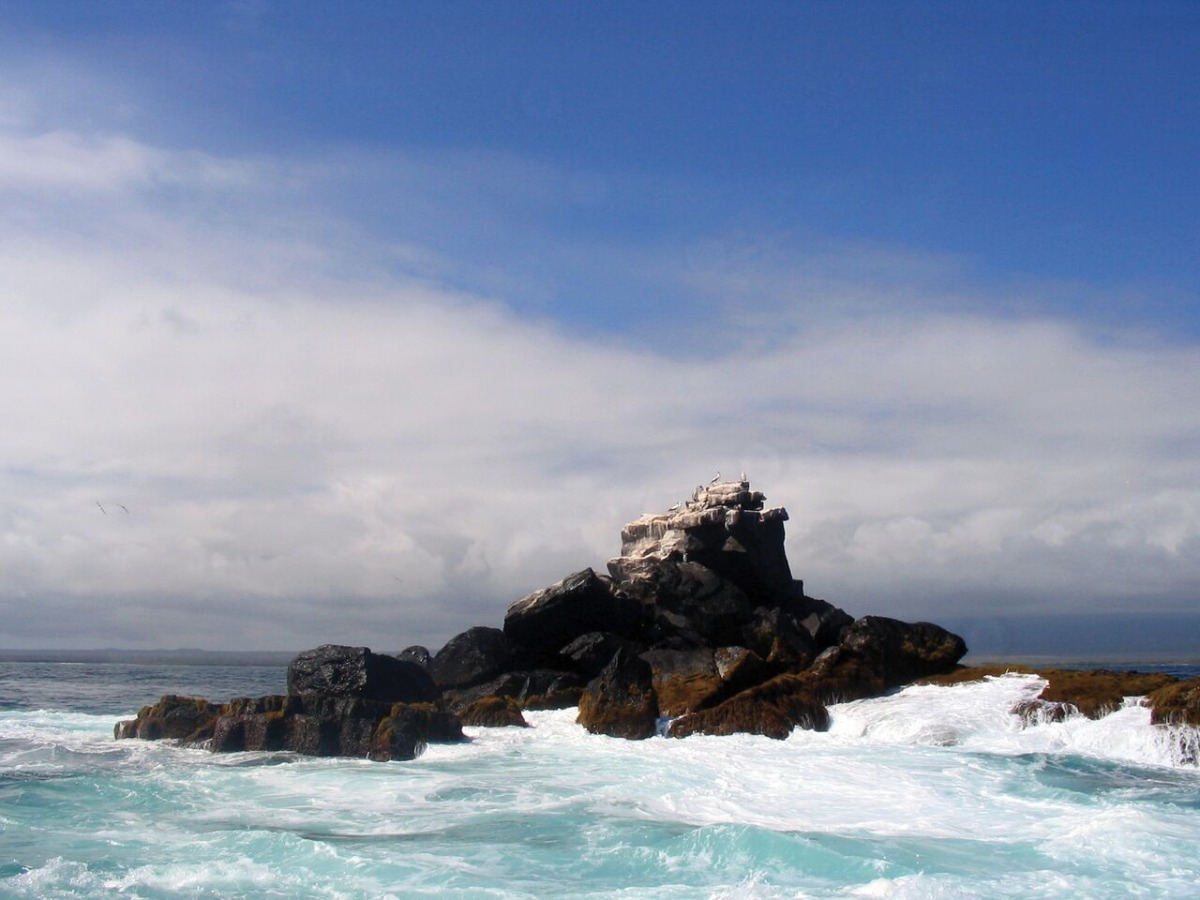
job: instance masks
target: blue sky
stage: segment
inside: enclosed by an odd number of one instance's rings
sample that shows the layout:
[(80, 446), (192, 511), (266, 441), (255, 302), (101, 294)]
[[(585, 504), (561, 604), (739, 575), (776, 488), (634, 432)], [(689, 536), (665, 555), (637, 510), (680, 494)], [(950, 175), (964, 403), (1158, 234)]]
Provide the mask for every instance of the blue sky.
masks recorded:
[(686, 495), (715, 470), (740, 471), (792, 512), (788, 556), (811, 591), (856, 612), (964, 619), (1091, 611), (1191, 614), (1200, 595), (1200, 376), (1200, 175), (1200, 8), (1191, 3), (757, 3), (107, 3), (15, 3), (0, 8), (0, 295), (8, 434), (0, 445), (0, 608), (21, 623), (5, 642), (14, 646), (234, 646), (291, 650), (329, 640), (389, 646), (439, 642), (470, 624), (497, 624), (511, 599), (616, 553), (620, 524)]

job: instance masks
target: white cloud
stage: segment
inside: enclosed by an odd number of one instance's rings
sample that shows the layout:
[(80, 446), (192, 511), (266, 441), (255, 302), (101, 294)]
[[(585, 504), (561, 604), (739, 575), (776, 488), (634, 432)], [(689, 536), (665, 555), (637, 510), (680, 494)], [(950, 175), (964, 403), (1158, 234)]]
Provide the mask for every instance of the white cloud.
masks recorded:
[[(271, 179), (304, 178), (298, 168), (174, 153), (122, 138), (60, 133), (0, 139), (0, 190), (92, 193), (84, 221), (63, 228), (60, 209), (0, 232), (0, 400), (7, 422), (0, 436), (0, 614), (24, 625), (11, 639), (27, 643), (129, 643), (296, 647), (339, 639), (392, 648), (417, 640), (436, 644), (467, 625), (499, 622), (508, 601), (585, 565), (599, 566), (618, 551), (620, 524), (679, 499), (715, 471), (745, 470), (770, 499), (791, 509), (789, 555), (811, 591), (853, 610), (938, 618), (991, 596), (1018, 597), (1040, 611), (1147, 601), (1186, 610), (1200, 581), (1200, 466), (1185, 448), (1200, 430), (1200, 351), (1190, 345), (1101, 341), (1076, 324), (1047, 318), (997, 319), (939, 297), (913, 304), (910, 287), (822, 277), (823, 289), (861, 314), (807, 321), (785, 315), (749, 330), (743, 307), (727, 311), (742, 324), (693, 353), (573, 332), (514, 314), (511, 306), (387, 272), (390, 251), (300, 202), (289, 206)], [(232, 220), (208, 200), (245, 176), (263, 201)], [(174, 178), (191, 201), (161, 200), (143, 188)], [(877, 300), (898, 290), (907, 314)]]

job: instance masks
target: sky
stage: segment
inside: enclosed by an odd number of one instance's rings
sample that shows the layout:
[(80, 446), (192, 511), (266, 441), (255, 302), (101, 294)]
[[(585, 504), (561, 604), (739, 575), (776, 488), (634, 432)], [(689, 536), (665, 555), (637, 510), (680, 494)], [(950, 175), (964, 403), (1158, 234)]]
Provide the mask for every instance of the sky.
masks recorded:
[(471, 625), (499, 625), (514, 599), (618, 554), (622, 524), (675, 503), (718, 472), (741, 473), (789, 514), (786, 552), (806, 590), (854, 613), (960, 623), (969, 641), (1000, 633), (1016, 652), (1023, 626), (1075, 615), (1172, 624), (1168, 632), (1200, 634), (1200, 116), (1200, 6), (1194, 3), (654, 2), (68, 2), (11, 0), (0, 6), (0, 570), (0, 648), (299, 649), (331, 641), (385, 649), (440, 644)]

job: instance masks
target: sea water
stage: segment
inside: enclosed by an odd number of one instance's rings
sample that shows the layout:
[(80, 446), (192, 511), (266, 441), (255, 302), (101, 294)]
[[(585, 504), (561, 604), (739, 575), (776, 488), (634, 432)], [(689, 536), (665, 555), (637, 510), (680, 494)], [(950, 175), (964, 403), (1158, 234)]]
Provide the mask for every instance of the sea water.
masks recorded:
[(883, 698), (834, 706), (828, 733), (797, 731), (784, 742), (755, 736), (663, 738), (634, 742), (589, 735), (575, 723), (575, 710), (527, 713), (531, 728), (468, 729), (469, 743), (431, 746), (415, 761), (382, 763), (270, 753), (215, 754), (166, 742), (114, 741), (113, 724), (166, 692), (222, 698), (282, 692), (283, 668), (9, 664), (0, 664), (0, 898), (716, 897), (721, 898), (932, 897), (1195, 897), (1200, 895), (1200, 750), (1195, 729), (1152, 727), (1147, 709), (1133, 701), (1104, 719), (1026, 725), (1008, 710), (1043, 687), (1035, 676), (1011, 675), (953, 687), (914, 687)]

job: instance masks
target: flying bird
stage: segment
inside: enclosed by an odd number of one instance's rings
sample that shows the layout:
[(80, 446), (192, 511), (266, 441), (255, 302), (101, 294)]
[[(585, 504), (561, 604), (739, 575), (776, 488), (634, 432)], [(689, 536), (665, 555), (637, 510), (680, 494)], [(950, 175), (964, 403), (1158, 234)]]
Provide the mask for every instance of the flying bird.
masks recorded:
[(718, 482), (721, 478), (721, 474), (718, 470), (715, 476), (709, 484), (714, 484)]
[(99, 501), (96, 501), (96, 504), (100, 509), (103, 514), (107, 515), (107, 512)]
[(125, 512), (128, 514), (129, 512), (128, 508), (122, 504), (116, 504)]

